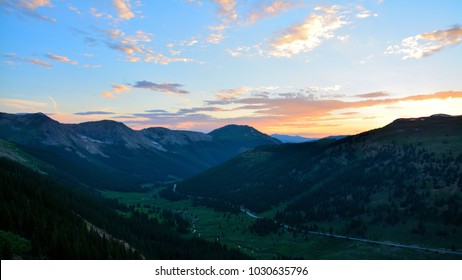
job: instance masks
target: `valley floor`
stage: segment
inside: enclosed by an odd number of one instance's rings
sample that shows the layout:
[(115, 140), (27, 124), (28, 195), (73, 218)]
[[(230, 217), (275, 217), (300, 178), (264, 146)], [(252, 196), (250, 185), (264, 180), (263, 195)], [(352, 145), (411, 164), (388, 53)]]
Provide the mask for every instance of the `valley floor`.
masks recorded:
[(114, 198), (125, 204), (134, 205), (140, 210), (149, 213), (150, 209), (170, 210), (180, 214), (190, 222), (190, 226), (188, 236), (196, 236), (211, 241), (221, 242), (231, 248), (238, 248), (243, 252), (256, 259), (278, 259), (282, 258), (299, 259), (426, 259), (462, 259), (462, 251), (453, 251), (436, 247), (424, 246), (417, 244), (392, 241), (350, 237), (324, 231), (316, 232), (302, 232), (294, 230), (287, 226), (281, 227), (278, 232), (262, 236), (250, 231), (250, 227), (258, 216), (243, 209), (240, 213), (219, 212), (203, 206), (194, 205), (191, 200), (170, 201), (161, 197), (158, 193), (161, 189), (154, 189), (145, 193), (103, 192), (107, 197)]

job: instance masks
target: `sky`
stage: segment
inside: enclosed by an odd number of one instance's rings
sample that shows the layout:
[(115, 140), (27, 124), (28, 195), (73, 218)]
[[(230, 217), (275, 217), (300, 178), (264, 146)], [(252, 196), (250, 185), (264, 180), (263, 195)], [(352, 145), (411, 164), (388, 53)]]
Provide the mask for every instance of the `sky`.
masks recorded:
[(292, 0), (112, 0), (100, 1), (76, 0), (0, 0), (0, 112), (27, 113), (42, 112), (61, 122), (76, 123), (106, 119), (120, 121), (134, 129), (162, 126), (172, 129), (208, 132), (227, 124), (244, 124), (252, 126), (263, 132), (317, 137), (345, 134), (354, 134), (383, 126), (398, 118), (420, 117), (441, 113), (462, 116), (462, 0), (411, 0), (301, 1)]

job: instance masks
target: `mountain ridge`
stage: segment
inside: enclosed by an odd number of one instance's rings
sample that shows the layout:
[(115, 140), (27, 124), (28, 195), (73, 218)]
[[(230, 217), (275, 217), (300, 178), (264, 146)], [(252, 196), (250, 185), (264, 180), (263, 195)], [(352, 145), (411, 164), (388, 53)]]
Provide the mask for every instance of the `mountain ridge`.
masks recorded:
[(110, 120), (87, 122), (76, 124), (62, 124), (41, 113), (29, 114), (12, 114), (0, 113), (0, 138), (13, 143), (34, 157), (55, 167), (76, 180), (80, 177), (84, 178), (84, 183), (90, 186), (94, 185), (101, 189), (113, 189), (140, 190), (141, 184), (154, 184), (188, 177), (231, 158), (240, 153), (261, 145), (270, 145), (279, 144), (279, 141), (248, 126), (245, 131), (251, 131), (252, 138), (240, 133), (242, 128), (230, 126), (226, 129), (231, 136), (227, 137), (225, 132), (217, 135), (198, 132), (175, 130), (164, 128), (150, 128), (139, 130), (134, 130), (122, 123)]

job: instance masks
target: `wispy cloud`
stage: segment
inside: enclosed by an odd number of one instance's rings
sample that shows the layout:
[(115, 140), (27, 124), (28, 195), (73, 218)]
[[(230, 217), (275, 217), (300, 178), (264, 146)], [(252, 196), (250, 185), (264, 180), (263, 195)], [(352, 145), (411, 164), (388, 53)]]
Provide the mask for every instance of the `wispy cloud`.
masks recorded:
[(100, 11), (96, 8), (93, 7), (89, 9), (91, 15), (96, 18), (104, 18), (113, 19), (113, 16), (105, 12), (102, 12)]
[(201, 113), (208, 112), (216, 112), (229, 111), (222, 108), (210, 106), (208, 107), (196, 107), (184, 109), (180, 109), (176, 114), (180, 116), (182, 115), (191, 114)]
[(150, 113), (168, 113), (168, 111), (159, 109), (152, 109), (150, 110), (145, 110), (145, 112)]
[(234, 89), (230, 89), (219, 91), (216, 95), (217, 98), (220, 99), (233, 99), (237, 98), (237, 96), (250, 92), (252, 89), (249, 87), (241, 87)]
[(203, 6), (203, 5), (202, 1), (198, 0), (188, 0), (186, 1), (192, 4), (194, 4), (198, 6)]
[(378, 15), (377, 13), (373, 13), (369, 10), (368, 10), (361, 5), (356, 5), (356, 9), (360, 11), (355, 15), (356, 17), (357, 18), (362, 19), (367, 18), (372, 16), (377, 17)]
[(78, 8), (74, 6), (69, 4), (68, 7), (68, 9), (74, 12), (79, 15), (82, 15), (82, 13)]
[(226, 29), (229, 28), (229, 25), (223, 24), (218, 24), (220, 25), (211, 26), (207, 27), (211, 30), (216, 31), (221, 31)]
[[(210, 0), (217, 5), (218, 9), (216, 16), (222, 19), (219, 25), (213, 25), (208, 27), (212, 32), (206, 37), (205, 42), (213, 44), (219, 44), (226, 38), (225, 31), (230, 28), (235, 24), (248, 25), (253, 24), (259, 20), (265, 18), (274, 17), (286, 11), (291, 8), (303, 5), (301, 2), (295, 2), (287, 0), (283, 0), (261, 1), (251, 9), (247, 17), (239, 22), (237, 18), (241, 17), (238, 14), (237, 7), (238, 1), (232, 0)], [(249, 4), (244, 2), (239, 4)]]
[(37, 59), (30, 58), (26, 60), (33, 64), (40, 66), (47, 67), (45, 68), (50, 68), (53, 66), (49, 63), (38, 59)]
[(390, 45), (385, 52), (387, 54), (402, 54), (404, 60), (411, 59), (421, 59), (440, 51), (446, 47), (453, 45), (456, 45), (462, 42), (462, 28), (457, 25), (445, 30), (436, 30), (431, 32), (419, 34), (414, 36), (408, 37), (402, 40), (400, 45)]
[(390, 96), (391, 95), (385, 92), (372, 92), (374, 93), (370, 93), (355, 95), (355, 97), (366, 98), (374, 98)]
[(56, 19), (46, 16), (36, 11), (38, 8), (45, 7), (49, 7), (49, 8), (53, 7), (51, 0), (2, 0), (0, 3), (5, 5), (8, 11), (12, 9), (19, 11), (24, 14), (35, 18), (55, 23)]
[(112, 92), (108, 91), (103, 91), (102, 93), (102, 97), (107, 98), (108, 98), (112, 99), (117, 98)]
[(115, 112), (99, 111), (87, 111), (85, 112), (77, 112), (73, 114), (75, 115), (79, 115), (83, 116), (90, 115), (112, 115), (116, 114)]
[(103, 31), (107, 38), (107, 44), (111, 49), (119, 51), (126, 55), (126, 60), (129, 62), (145, 62), (165, 65), (174, 62), (182, 62), (186, 63), (195, 61), (193, 59), (178, 57), (168, 57), (161, 53), (154, 50), (149, 44), (152, 40), (153, 34), (139, 30), (130, 35), (126, 35), (125, 32), (120, 29), (112, 29)]
[(92, 64), (85, 64), (81, 66), (84, 68), (92, 68), (90, 69), (102, 68), (102, 65)]
[(212, 0), (212, 2), (216, 3), (218, 6), (218, 15), (219, 17), (223, 17), (229, 20), (236, 20), (238, 16), (236, 9), (235, 10), (236, 5), (236, 1), (234, 0)]
[(206, 40), (206, 42), (214, 44), (219, 44), (225, 37), (224, 33), (222, 31), (218, 31), (220, 32), (214, 33), (209, 34)]
[(367, 18), (372, 16), (376, 17), (379, 15), (375, 13), (373, 13), (369, 10), (364, 10), (356, 14), (356, 17), (362, 19)]
[(48, 53), (46, 56), (47, 58), (60, 62), (72, 64), (74, 65), (78, 64), (78, 62), (69, 58), (65, 56), (55, 55), (57, 54)]
[(262, 47), (262, 43), (261, 43), (251, 46), (241, 46), (237, 47), (234, 49), (226, 49), (227, 52), (233, 57), (238, 57), (243, 56), (252, 57), (258, 55), (263, 55), (267, 53)]
[[(333, 99), (321, 99), (315, 98), (311, 95), (304, 96), (299, 94), (291, 98), (246, 98), (239, 100), (234, 100), (232, 104), (239, 104), (259, 106), (257, 113), (264, 115), (269, 115), (277, 117), (284, 116), (295, 119), (300, 118), (316, 118), (330, 113), (335, 110), (361, 108), (382, 105), (389, 105), (404, 101), (418, 101), (434, 99), (462, 98), (462, 92), (451, 91), (449, 92), (441, 92), (430, 94), (415, 95), (398, 98), (376, 99), (370, 99), (351, 102)], [(373, 93), (367, 98), (372, 98), (381, 94)]]
[(290, 57), (297, 54), (310, 51), (319, 46), (323, 41), (334, 37), (334, 31), (349, 23), (345, 19), (345, 15), (342, 14), (341, 7), (336, 5), (329, 7), (319, 7), (315, 8), (316, 13), (312, 14), (304, 20), (301, 24), (295, 25), (283, 31), (281, 36), (273, 40), (271, 44), (270, 55), (278, 57)]
[(34, 10), (40, 7), (46, 6), (51, 7), (51, 1), (49, 0), (18, 0), (20, 1), (16, 1), (20, 6), (30, 10)]
[(322, 86), (324, 87), (318, 86), (311, 86), (306, 89), (306, 92), (313, 93), (324, 93), (335, 92), (339, 91), (342, 87), (341, 85), (332, 85), (330, 86)]
[(288, 1), (282, 0), (275, 0), (270, 3), (262, 3), (262, 5), (253, 10), (246, 20), (246, 24), (253, 24), (261, 19), (266, 18), (277, 16), (286, 11), (290, 9), (290, 8), (299, 7), (303, 5), (303, 3), (299, 2)]
[(164, 55), (161, 53), (150, 53), (145, 56), (143, 60), (146, 62), (151, 62), (157, 64), (165, 65), (169, 64), (173, 62), (184, 62), (182, 63), (196, 62), (201, 63), (196, 60), (188, 58), (168, 57)]
[(205, 42), (213, 44), (219, 44), (225, 37), (225, 30), (231, 27), (231, 23), (236, 22), (238, 16), (236, 8), (236, 4), (237, 4), (235, 0), (210, 0), (217, 5), (218, 8), (217, 17), (221, 18), (222, 20), (220, 24), (207, 27), (214, 32), (212, 32), (209, 34), (205, 40)]
[[(146, 38), (150, 35), (145, 34), (141, 31), (136, 32), (134, 35), (130, 35), (126, 36), (124, 32), (120, 29), (114, 29), (110, 30), (105, 30), (104, 32), (108, 37), (110, 41), (108, 44), (111, 49), (117, 50), (127, 55), (127, 61), (136, 62), (140, 60), (143, 55), (152, 51), (148, 46), (144, 45)], [(141, 34), (144, 35), (140, 38), (137, 34)]]
[(125, 85), (119, 85), (113, 84), (112, 87), (113, 92), (117, 93), (121, 93), (125, 91), (129, 91), (130, 89), (131, 88)]
[(19, 110), (31, 112), (35, 112), (40, 111), (49, 106), (47, 103), (27, 100), (15, 99), (4, 98), (0, 98), (0, 107), (6, 107)]
[(50, 97), (52, 96), (47, 96), (48, 98), (52, 103), (52, 105), (56, 112), (59, 113), (59, 111), (57, 103), (54, 98)]
[(462, 92), (440, 92), (431, 94), (413, 95), (405, 97), (376, 99), (371, 95), (367, 100), (351, 101), (318, 98), (312, 94), (276, 94), (270, 98), (268, 96), (262, 97), (257, 96), (213, 101), (208, 102), (202, 107), (185, 108), (172, 112), (157, 109), (149, 110), (139, 114), (133, 114), (133, 117), (142, 119), (127, 119), (125, 123), (139, 128), (157, 125), (177, 129), (188, 129), (206, 131), (231, 123), (252, 125), (267, 132), (272, 131), (296, 131), (306, 133), (317, 131), (317, 133), (323, 135), (333, 133), (333, 127), (343, 128), (343, 121), (351, 123), (352, 118), (357, 126), (363, 117), (361, 110), (380, 106), (387, 108), (401, 102), (414, 101), (422, 101), (438, 99), (442, 100), (450, 98), (462, 98)]
[(121, 85), (113, 84), (111, 85), (112, 91), (103, 91), (102, 93), (102, 97), (107, 98), (113, 99), (118, 98), (117, 94), (118, 95), (122, 94), (124, 91), (130, 91), (131, 89), (131, 88), (125, 85)]
[(113, 4), (116, 9), (118, 14), (118, 18), (124, 20), (129, 20), (135, 17), (135, 14), (132, 12), (131, 7), (130, 0), (112, 0)]
[(189, 92), (185, 90), (180, 89), (184, 86), (183, 85), (174, 83), (166, 83), (160, 84), (147, 81), (139, 81), (132, 85), (132, 87), (137, 88), (147, 89), (168, 94), (189, 94)]
[(27, 62), (36, 65), (48, 68), (50, 68), (53, 66), (49, 63), (38, 59), (32, 58), (27, 58), (18, 56), (16, 53), (10, 53), (5, 55), (5, 57), (7, 57), (7, 63), (11, 65), (15, 65), (17, 61), (18, 62)]
[(227, 23), (221, 23), (221, 24), (207, 27), (210, 30), (212, 30), (212, 33), (209, 34), (205, 40), (207, 43), (218, 44), (225, 38), (225, 35), (224, 34), (226, 29), (230, 28), (230, 25)]

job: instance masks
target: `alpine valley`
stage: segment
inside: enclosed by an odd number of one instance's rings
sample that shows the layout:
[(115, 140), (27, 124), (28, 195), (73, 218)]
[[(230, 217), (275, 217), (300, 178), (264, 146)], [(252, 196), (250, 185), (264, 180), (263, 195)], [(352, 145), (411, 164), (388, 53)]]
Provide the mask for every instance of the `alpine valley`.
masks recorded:
[(398, 119), (386, 126), (356, 135), (315, 139), (277, 135), (279, 140), (248, 126), (228, 125), (208, 133), (171, 130), (159, 127), (134, 130), (116, 121), (100, 121), (75, 124), (62, 124), (41, 113), (31, 114), (0, 114), (0, 252), (2, 258), (47, 259), (218, 259), (462, 259), (462, 116), (437, 115), (407, 119)]

